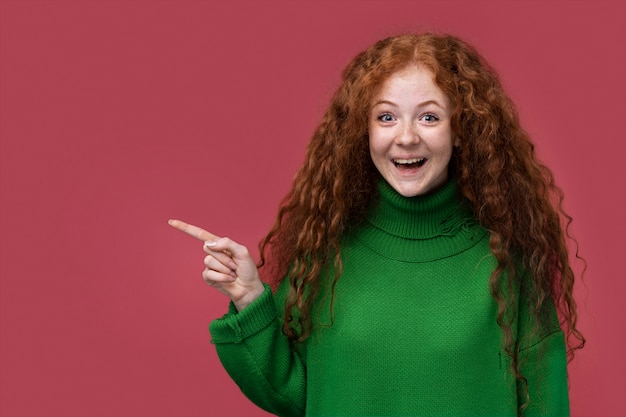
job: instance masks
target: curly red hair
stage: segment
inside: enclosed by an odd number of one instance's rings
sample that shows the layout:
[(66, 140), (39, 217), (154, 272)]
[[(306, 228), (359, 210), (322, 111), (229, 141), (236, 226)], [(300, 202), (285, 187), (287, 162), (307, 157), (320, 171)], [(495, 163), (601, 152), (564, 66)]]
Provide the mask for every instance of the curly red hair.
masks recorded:
[(320, 287), (319, 277), (324, 266), (332, 262), (336, 269), (335, 283), (341, 273), (341, 237), (348, 228), (359, 224), (375, 198), (377, 172), (369, 156), (368, 119), (373, 98), (390, 75), (413, 63), (433, 72), (435, 82), (453, 103), (452, 129), (461, 142), (450, 163), (450, 175), (455, 178), (463, 195), (471, 203), (477, 219), (490, 233), (490, 247), (498, 263), (490, 278), (490, 290), (499, 307), (497, 320), (503, 332), (505, 350), (512, 359), (515, 374), (519, 379), (518, 348), (513, 333), (516, 303), (513, 288), (519, 288), (521, 276), (528, 276), (528, 305), (540, 326), (547, 303), (554, 302), (568, 343), (568, 354), (584, 345), (584, 339), (577, 327), (577, 310), (573, 294), (574, 274), (570, 264), (567, 243), (570, 218), (562, 207), (563, 192), (556, 186), (552, 172), (538, 160), (528, 135), (521, 127), (514, 105), (505, 93), (495, 72), (474, 48), (458, 38), (446, 35), (423, 34), (398, 36), (382, 40), (356, 56), (343, 72), (343, 79), (309, 145), (304, 163), (295, 176), (293, 186), (281, 204), (276, 223), (260, 245), (262, 272), (275, 286), (288, 273), (290, 288), (285, 307), (284, 333), (294, 342), (301, 342), (312, 332), (311, 307)]

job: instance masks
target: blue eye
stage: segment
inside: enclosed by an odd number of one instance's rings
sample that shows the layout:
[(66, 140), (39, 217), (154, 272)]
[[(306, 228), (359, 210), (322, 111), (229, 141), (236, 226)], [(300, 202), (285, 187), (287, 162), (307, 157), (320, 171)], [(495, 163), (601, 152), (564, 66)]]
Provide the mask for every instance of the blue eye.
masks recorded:
[(425, 122), (429, 122), (430, 123), (438, 121), (439, 119), (438, 117), (432, 114), (427, 114), (422, 117), (422, 118)]
[(392, 122), (396, 119), (395, 118), (392, 114), (389, 113), (385, 113), (380, 115), (376, 118), (379, 120), (386, 123)]

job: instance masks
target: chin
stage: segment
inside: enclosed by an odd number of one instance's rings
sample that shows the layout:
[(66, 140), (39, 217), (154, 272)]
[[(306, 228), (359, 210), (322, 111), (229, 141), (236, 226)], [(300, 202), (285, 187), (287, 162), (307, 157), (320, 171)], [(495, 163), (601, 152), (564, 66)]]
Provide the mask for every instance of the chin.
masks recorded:
[(391, 186), (401, 195), (406, 198), (421, 196), (430, 194), (436, 191), (445, 185), (446, 181), (433, 185), (430, 184), (426, 185), (422, 184), (416, 185), (402, 185), (396, 184), (396, 186)]
[(425, 190), (420, 187), (421, 188), (411, 187), (393, 187), (396, 191), (396, 192), (404, 197), (411, 198), (409, 197), (414, 197), (428, 193), (427, 192), (427, 190)]

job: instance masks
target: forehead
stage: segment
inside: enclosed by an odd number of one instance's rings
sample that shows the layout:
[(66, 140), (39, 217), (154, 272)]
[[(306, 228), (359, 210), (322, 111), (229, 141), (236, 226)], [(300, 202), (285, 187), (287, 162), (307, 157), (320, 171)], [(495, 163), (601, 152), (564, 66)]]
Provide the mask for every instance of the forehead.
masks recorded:
[(440, 101), (444, 104), (447, 104), (448, 100), (446, 95), (436, 83), (433, 72), (422, 66), (411, 64), (393, 73), (383, 81), (377, 93), (374, 97), (374, 103), (381, 100), (386, 100), (395, 97), (411, 97), (417, 99), (427, 99)]

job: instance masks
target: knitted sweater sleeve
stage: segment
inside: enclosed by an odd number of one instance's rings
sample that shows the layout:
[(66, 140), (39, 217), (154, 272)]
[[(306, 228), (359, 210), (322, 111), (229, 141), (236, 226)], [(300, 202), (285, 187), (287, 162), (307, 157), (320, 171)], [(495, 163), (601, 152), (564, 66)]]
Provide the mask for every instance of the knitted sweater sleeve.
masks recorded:
[[(565, 341), (553, 303), (549, 301), (540, 315), (544, 318), (540, 326), (535, 326), (535, 320), (528, 308), (521, 308), (518, 321), (519, 328), (518, 339), (520, 343), (520, 372), (527, 380), (527, 391), (524, 383), (518, 380), (518, 398), (521, 405), (525, 401), (528, 392), (528, 405), (523, 412), (523, 417), (561, 417), (570, 415), (568, 391), (567, 358)], [(527, 306), (524, 295), (522, 290), (520, 306)]]
[(261, 408), (282, 417), (304, 416), (306, 392), (305, 366), (299, 355), (290, 348), (288, 340), (282, 332), (281, 319), (270, 288), (266, 284), (264, 293), (256, 300), (240, 312), (231, 304), (229, 311), (225, 316), (212, 322), (210, 326), (210, 331), (219, 357), (225, 369), (246, 396)]

